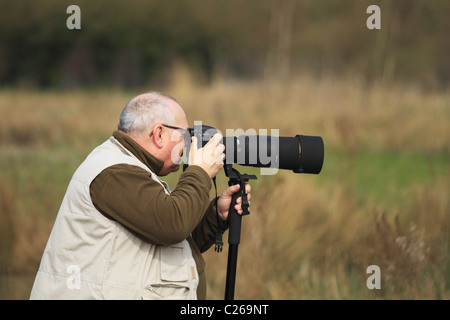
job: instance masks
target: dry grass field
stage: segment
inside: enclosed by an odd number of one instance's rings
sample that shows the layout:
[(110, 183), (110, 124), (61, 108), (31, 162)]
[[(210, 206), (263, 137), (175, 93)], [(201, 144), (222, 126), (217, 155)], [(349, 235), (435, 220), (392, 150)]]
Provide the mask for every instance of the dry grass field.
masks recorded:
[[(185, 109), (190, 123), (200, 120), (225, 132), (227, 128), (279, 129), (281, 137), (302, 134), (323, 136), (325, 144), (325, 158), (323, 170), (319, 175), (300, 175), (284, 171), (272, 176), (260, 176), (253, 182), (251, 214), (243, 219), (241, 244), (239, 250), (235, 299), (450, 299), (450, 92), (426, 91), (414, 86), (373, 84), (367, 85), (357, 77), (344, 79), (302, 76), (286, 84), (270, 84), (262, 82), (233, 82), (217, 81), (209, 86), (200, 85), (188, 73), (180, 70), (170, 86), (150, 89), (164, 91), (176, 97)], [(88, 91), (42, 92), (22, 90), (0, 90), (0, 299), (27, 299), (41, 256), (70, 177), (92, 148), (108, 138), (117, 125), (119, 113), (129, 99), (139, 93), (105, 89)], [(211, 250), (204, 255), (207, 262), (208, 298), (221, 300), (224, 294), (228, 245), (220, 255)], [(379, 265), (381, 273), (381, 289), (369, 290), (366, 285), (369, 265)], [(219, 191), (226, 187), (227, 179), (223, 173), (218, 174)], [(258, 169), (241, 167), (241, 172), (258, 173)], [(165, 179), (174, 187), (177, 173)]]

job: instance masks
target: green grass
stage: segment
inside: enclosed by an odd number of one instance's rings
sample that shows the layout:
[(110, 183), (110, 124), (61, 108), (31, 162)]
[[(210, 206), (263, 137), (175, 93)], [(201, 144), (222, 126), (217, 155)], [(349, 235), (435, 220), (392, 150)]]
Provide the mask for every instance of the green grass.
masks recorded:
[(377, 153), (369, 152), (358, 155), (355, 169), (358, 182), (358, 189), (360, 198), (369, 197), (373, 197), (375, 201), (382, 201), (391, 206), (400, 203), (406, 202), (411, 186), (418, 185), (428, 184), (440, 176), (445, 175), (449, 168), (450, 158), (450, 154), (421, 154), (383, 153), (381, 152)]
[(329, 183), (331, 178), (336, 184), (340, 181), (351, 181), (359, 201), (369, 201), (379, 203), (386, 209), (390, 209), (394, 206), (406, 204), (410, 199), (411, 188), (418, 185), (433, 184), (434, 180), (447, 174), (450, 168), (450, 154), (445, 152), (435, 153), (401, 152), (386, 151), (360, 150), (356, 153), (349, 153), (342, 149), (331, 146), (327, 146), (324, 166), (321, 173), (316, 179), (321, 183)]

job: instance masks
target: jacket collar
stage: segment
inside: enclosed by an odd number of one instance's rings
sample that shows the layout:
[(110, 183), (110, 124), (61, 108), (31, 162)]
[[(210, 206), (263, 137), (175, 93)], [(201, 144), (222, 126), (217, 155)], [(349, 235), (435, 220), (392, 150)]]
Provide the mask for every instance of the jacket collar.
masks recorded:
[(158, 175), (160, 172), (165, 162), (157, 158), (151, 154), (143, 148), (135, 141), (130, 137), (122, 132), (115, 130), (112, 135), (128, 150), (150, 169)]

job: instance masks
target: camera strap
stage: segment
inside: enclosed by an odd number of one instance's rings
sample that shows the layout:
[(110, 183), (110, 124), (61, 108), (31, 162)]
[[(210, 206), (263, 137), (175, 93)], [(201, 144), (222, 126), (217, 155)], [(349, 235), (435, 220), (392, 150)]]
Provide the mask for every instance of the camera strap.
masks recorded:
[(215, 207), (217, 223), (217, 228), (215, 244), (215, 248), (214, 250), (219, 253), (222, 252), (223, 248), (223, 234), (228, 227), (228, 223), (221, 220), (218, 213), (218, 208), (217, 204), (218, 200), (217, 192), (216, 177), (213, 177), (212, 179), (215, 189), (216, 196), (215, 199)]

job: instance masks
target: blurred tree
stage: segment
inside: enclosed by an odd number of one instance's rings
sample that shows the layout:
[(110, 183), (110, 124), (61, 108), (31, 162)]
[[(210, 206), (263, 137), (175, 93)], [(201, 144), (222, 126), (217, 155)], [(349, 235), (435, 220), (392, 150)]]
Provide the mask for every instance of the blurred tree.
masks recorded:
[(71, 88), (90, 85), (94, 83), (96, 73), (91, 47), (86, 42), (78, 42), (73, 48), (62, 62), (61, 74), (61, 85), (66, 88)]
[(59, 0), (43, 0), (38, 2), (30, 0), (0, 1), (0, 85), (27, 85), (41, 87), (55, 87), (97, 85), (136, 86), (143, 85), (165, 70), (174, 61), (184, 61), (193, 71), (204, 74), (209, 81), (219, 74), (224, 77), (249, 79), (264, 75), (288, 79), (297, 73), (306, 70), (320, 74), (339, 73), (357, 73), (371, 80), (381, 78), (387, 81), (406, 80), (446, 87), (450, 79), (449, 46), (448, 41), (450, 2), (445, 0), (377, 0), (381, 10), (382, 30), (367, 30), (366, 25), (366, 8), (374, 1), (366, 0), (277, 0), (181, 0), (173, 1), (145, 0), (74, 1), (81, 9), (81, 30), (68, 30), (66, 26), (68, 4)]
[(269, 43), (266, 70), (266, 78), (281, 80), (287, 80), (289, 77), (291, 62), (291, 49), (293, 20), (295, 12), (296, 0), (272, 0), (271, 9)]

